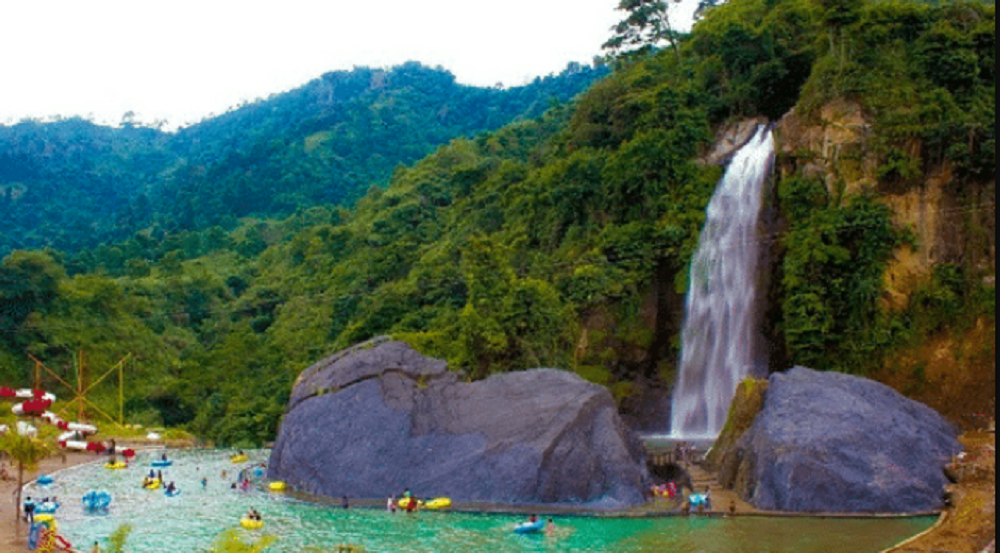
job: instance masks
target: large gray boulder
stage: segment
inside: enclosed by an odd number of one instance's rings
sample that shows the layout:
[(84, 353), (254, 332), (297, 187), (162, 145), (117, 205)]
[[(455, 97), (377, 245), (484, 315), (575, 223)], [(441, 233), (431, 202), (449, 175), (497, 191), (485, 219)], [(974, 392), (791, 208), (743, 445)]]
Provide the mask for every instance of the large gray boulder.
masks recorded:
[(619, 507), (642, 503), (647, 474), (640, 449), (618, 416), (615, 402), (607, 390), (564, 371), (546, 369), (499, 375), (480, 382), (464, 383), (441, 361), (425, 358), (403, 343), (380, 339), (335, 356), (305, 371), (296, 384), (270, 460), (269, 477), (314, 495), (377, 498), (398, 494), (408, 487), (420, 497), (447, 496), (462, 502), (531, 503), (575, 503), (598, 507)]
[(943, 496), (947, 480), (944, 469), (952, 457), (962, 451), (955, 428), (930, 408), (908, 399), (882, 384), (858, 377), (798, 368), (771, 376), (762, 410), (750, 428), (726, 452), (716, 452), (724, 485), (733, 485), (746, 500), (762, 510), (819, 513), (908, 513), (928, 512), (943, 508)]

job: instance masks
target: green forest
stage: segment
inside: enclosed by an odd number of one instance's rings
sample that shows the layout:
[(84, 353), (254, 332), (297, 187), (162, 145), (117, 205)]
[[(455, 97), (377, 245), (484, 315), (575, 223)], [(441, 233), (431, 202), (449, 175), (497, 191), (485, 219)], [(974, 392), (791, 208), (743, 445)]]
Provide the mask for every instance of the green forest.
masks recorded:
[(317, 205), (350, 205), (372, 186), (385, 186), (398, 165), (414, 163), (450, 140), (502, 127), (509, 122), (537, 117), (553, 105), (567, 102), (609, 71), (605, 68), (571, 64), (560, 74), (538, 79), (524, 86), (506, 89), (462, 86), (447, 71), (410, 62), (390, 69), (361, 68), (329, 73), (295, 90), (241, 106), (173, 134), (135, 124), (127, 113), (120, 128), (101, 127), (77, 117), (46, 124), (30, 120), (0, 129), (0, 256), (16, 249), (49, 247), (69, 253), (126, 240), (137, 232), (148, 231), (160, 241), (168, 234), (219, 226), (228, 232), (246, 216), (285, 217)]
[[(792, 109), (808, 121), (834, 99), (856, 101), (871, 119), (880, 183), (895, 190), (916, 186), (932, 167), (948, 163), (960, 188), (995, 179), (995, 7), (989, 3), (843, 0), (734, 0), (709, 10), (690, 35), (675, 36), (672, 46), (613, 56), (610, 73), (578, 67), (520, 90), (479, 92), (459, 98), (452, 78), (418, 66), (328, 76), (283, 99), (282, 107), (248, 106), (172, 136), (142, 128), (87, 129), (103, 141), (79, 147), (66, 137), (64, 151), (50, 161), (39, 152), (0, 154), (0, 211), (4, 216), (0, 251), (24, 244), (35, 249), (11, 251), (0, 264), (0, 382), (27, 384), (33, 368), (27, 353), (69, 374), (78, 349), (86, 350), (93, 367), (109, 367), (131, 352), (126, 412), (132, 422), (181, 427), (218, 444), (262, 444), (274, 438), (292, 384), (302, 369), (341, 349), (376, 336), (392, 334), (475, 380), (499, 372), (546, 366), (569, 369), (610, 389), (626, 411), (643, 389), (672, 383), (689, 266), (721, 168), (698, 162), (722, 125), (753, 116), (777, 120)], [(774, 203), (785, 225), (776, 245), (769, 325), (775, 370), (798, 364), (862, 374), (877, 370), (883, 358), (945, 327), (995, 315), (995, 287), (972, 264), (942, 264), (905, 310), (889, 311), (881, 303), (886, 268), (899, 248), (917, 245), (909, 229), (895, 226), (878, 190), (849, 197), (806, 175), (787, 175), (776, 183)], [(9, 207), (21, 184), (37, 177), (68, 202), (78, 195), (110, 194), (70, 209), (41, 201)], [(0, 142), (11, 144), (11, 135), (67, 134), (86, 123), (0, 127)], [(345, 108), (303, 115), (320, 98), (342, 95)], [(378, 79), (411, 83), (389, 93), (372, 85)], [(86, 183), (65, 173), (85, 169)]]

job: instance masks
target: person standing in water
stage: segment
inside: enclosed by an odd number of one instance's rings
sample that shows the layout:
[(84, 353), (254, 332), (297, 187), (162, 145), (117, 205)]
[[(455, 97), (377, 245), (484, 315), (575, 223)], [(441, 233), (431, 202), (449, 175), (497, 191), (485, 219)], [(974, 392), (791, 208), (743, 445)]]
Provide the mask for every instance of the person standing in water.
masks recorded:
[(549, 518), (546, 523), (545, 530), (545, 534), (550, 537), (554, 535), (556, 528), (553, 519)]

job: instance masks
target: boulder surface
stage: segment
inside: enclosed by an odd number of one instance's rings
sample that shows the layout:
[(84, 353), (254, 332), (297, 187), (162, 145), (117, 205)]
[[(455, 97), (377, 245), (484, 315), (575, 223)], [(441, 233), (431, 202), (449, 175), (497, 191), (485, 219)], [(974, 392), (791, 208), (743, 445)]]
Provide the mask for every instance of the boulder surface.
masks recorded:
[(564, 371), (545, 369), (497, 375), (481, 382), (465, 383), (441, 361), (424, 357), (404, 343), (380, 339), (338, 354), (304, 371), (295, 386), (269, 464), (269, 478), (283, 481), (299, 490), (316, 495), (376, 498), (397, 495), (409, 487), (417, 497), (447, 496), (459, 502), (582, 504), (592, 507), (620, 507), (641, 503), (648, 478), (641, 449), (619, 417), (615, 402), (607, 390)]
[(761, 510), (816, 513), (922, 513), (941, 509), (947, 480), (944, 468), (961, 449), (957, 430), (939, 414), (881, 384), (854, 376), (798, 368), (771, 376), (762, 410), (750, 428), (726, 451), (716, 453), (723, 486), (734, 486), (740, 495)]

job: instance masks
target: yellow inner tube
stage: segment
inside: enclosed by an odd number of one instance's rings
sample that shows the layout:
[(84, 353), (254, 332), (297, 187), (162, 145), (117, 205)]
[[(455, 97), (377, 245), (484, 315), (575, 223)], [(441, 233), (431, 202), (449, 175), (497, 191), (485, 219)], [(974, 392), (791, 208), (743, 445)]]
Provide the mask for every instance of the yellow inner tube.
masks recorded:
[(269, 489), (274, 492), (282, 492), (287, 489), (287, 485), (283, 482), (274, 482), (269, 485)]
[(240, 522), (241, 526), (245, 529), (250, 530), (261, 529), (264, 525), (264, 521), (252, 520), (248, 518), (242, 518)]
[(123, 462), (118, 462), (116, 463), (109, 463), (105, 464), (105, 468), (109, 470), (119, 470), (128, 468), (127, 464)]
[(449, 498), (437, 498), (426, 503), (423, 507), (429, 510), (436, 510), (447, 509), (452, 506), (452, 500)]
[(231, 462), (235, 464), (243, 463), (248, 461), (249, 457), (246, 455), (237, 455), (230, 458)]
[(154, 480), (143, 484), (144, 488), (148, 490), (158, 490), (161, 486), (162, 482), (158, 480)]

